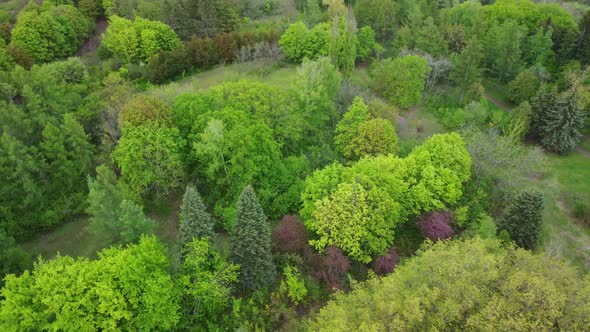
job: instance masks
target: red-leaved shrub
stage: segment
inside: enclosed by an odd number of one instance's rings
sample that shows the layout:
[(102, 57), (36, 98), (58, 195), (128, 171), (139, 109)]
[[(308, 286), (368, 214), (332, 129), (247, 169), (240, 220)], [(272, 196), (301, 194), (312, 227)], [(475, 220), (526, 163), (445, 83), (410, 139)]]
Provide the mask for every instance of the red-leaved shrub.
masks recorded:
[(429, 239), (434, 241), (451, 238), (453, 234), (453, 230), (449, 224), (452, 219), (452, 213), (448, 212), (435, 212), (424, 215), (418, 223), (418, 225), (423, 236)]
[(387, 253), (381, 256), (374, 260), (373, 265), (373, 269), (376, 274), (383, 275), (391, 273), (399, 262), (399, 256), (395, 248), (391, 248)]
[(341, 249), (335, 246), (328, 246), (322, 254), (307, 255), (308, 266), (312, 268), (312, 274), (317, 280), (325, 283), (328, 290), (331, 291), (335, 289), (343, 289), (346, 279), (345, 277), (351, 266), (349, 260), (343, 253)]
[(295, 216), (284, 216), (279, 225), (272, 230), (272, 248), (273, 252), (282, 254), (291, 253), (298, 253), (302, 255), (306, 254), (309, 248), (307, 232), (303, 223)]

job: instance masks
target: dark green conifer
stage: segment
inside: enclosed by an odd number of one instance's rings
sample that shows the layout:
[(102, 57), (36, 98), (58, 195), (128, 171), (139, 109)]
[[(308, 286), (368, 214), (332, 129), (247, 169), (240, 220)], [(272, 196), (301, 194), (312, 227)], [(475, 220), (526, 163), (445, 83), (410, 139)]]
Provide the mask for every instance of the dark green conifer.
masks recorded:
[(503, 218), (500, 222), (499, 230), (507, 230), (512, 240), (519, 246), (528, 249), (535, 249), (540, 230), (542, 221), (543, 210), (544, 206), (542, 193), (535, 190), (529, 190), (519, 194), (507, 209)]
[(188, 185), (184, 194), (180, 212), (180, 231), (179, 240), (181, 248), (194, 239), (192, 238), (201, 238), (210, 237), (214, 235), (213, 227), (213, 223), (209, 215), (198, 191), (194, 186)]
[(241, 285), (244, 290), (255, 290), (270, 285), (273, 281), (275, 274), (275, 267), (272, 261), (271, 248), (271, 235), (270, 226), (255, 194), (254, 190), (251, 186), (247, 186), (243, 190), (239, 199), (236, 222), (234, 226), (234, 231), (232, 235), (232, 261), (240, 265), (240, 273), (239, 277)]

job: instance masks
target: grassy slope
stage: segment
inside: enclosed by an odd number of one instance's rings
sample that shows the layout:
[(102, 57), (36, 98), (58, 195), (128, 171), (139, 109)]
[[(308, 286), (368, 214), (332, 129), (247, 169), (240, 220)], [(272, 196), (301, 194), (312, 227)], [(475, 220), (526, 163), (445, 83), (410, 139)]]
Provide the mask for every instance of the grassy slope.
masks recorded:
[(585, 270), (590, 271), (590, 228), (582, 225), (571, 216), (569, 204), (573, 196), (590, 203), (590, 159), (576, 152), (572, 152), (569, 156), (548, 155), (548, 175), (537, 184), (545, 193), (546, 205), (543, 230), (541, 236), (541, 242), (546, 251), (566, 257)]

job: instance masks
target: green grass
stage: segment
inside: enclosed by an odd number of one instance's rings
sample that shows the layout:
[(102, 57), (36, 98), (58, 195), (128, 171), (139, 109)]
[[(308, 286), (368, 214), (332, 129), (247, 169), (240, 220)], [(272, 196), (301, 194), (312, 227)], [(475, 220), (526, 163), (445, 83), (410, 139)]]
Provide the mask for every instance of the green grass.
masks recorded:
[(571, 215), (570, 204), (574, 197), (590, 203), (590, 159), (576, 152), (566, 156), (548, 155), (548, 174), (535, 184), (544, 192), (546, 202), (543, 228), (541, 236), (541, 242), (546, 252), (558, 255), (570, 260), (585, 271), (590, 271), (590, 229), (579, 222)]
[(270, 85), (281, 86), (289, 86), (294, 80), (296, 73), (296, 67), (291, 65), (281, 66), (264, 63), (248, 63), (246, 64), (235, 64), (219, 66), (207, 71), (201, 72), (171, 83), (165, 85), (157, 86), (147, 89), (145, 93), (156, 96), (171, 103), (176, 96), (186, 93), (204, 92), (211, 87), (227, 81), (236, 81), (246, 79), (266, 83)]
[(16, 16), (21, 9), (26, 6), (26, 4), (30, 1), (26, 0), (9, 0), (7, 1), (2, 1), (0, 4), (0, 11), (4, 11), (9, 13), (13, 16)]

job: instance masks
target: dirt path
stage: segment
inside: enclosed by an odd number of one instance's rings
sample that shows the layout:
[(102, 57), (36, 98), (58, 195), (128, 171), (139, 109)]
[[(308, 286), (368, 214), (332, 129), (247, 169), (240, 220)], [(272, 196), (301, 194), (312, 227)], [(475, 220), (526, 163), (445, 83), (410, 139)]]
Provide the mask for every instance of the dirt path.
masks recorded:
[(512, 109), (505, 104), (496, 99), (487, 93), (485, 93), (485, 98), (489, 101), (505, 111), (512, 113)]
[(90, 54), (96, 52), (96, 51), (100, 45), (102, 35), (105, 31), (108, 26), (108, 20), (104, 17), (100, 17), (96, 19), (96, 26), (94, 31), (91, 35), (88, 40), (85, 41), (76, 53), (76, 56), (85, 56)]

